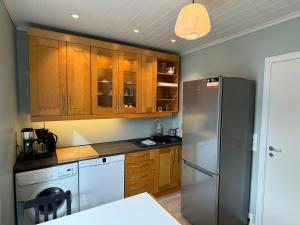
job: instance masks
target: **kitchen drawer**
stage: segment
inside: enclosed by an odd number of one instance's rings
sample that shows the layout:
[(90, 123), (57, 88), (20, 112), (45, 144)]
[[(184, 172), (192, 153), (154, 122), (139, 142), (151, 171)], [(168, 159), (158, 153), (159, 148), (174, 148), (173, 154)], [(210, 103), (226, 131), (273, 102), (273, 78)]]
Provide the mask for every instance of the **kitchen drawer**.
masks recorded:
[(126, 186), (129, 185), (135, 184), (147, 181), (151, 181), (153, 178), (153, 173), (152, 173), (149, 171), (147, 171), (147, 172), (125, 176), (125, 184)]
[(127, 197), (138, 194), (146, 192), (151, 193), (153, 193), (153, 182), (151, 181), (146, 181), (135, 184), (126, 186), (125, 187), (125, 197)]
[(125, 174), (126, 176), (131, 175), (142, 175), (142, 174), (150, 171), (151, 169), (151, 161), (149, 160), (147, 161), (137, 162), (125, 165)]
[(146, 161), (150, 159), (150, 152), (148, 149), (147, 151), (143, 151), (131, 153), (126, 154), (125, 159), (125, 163), (128, 164), (137, 162)]

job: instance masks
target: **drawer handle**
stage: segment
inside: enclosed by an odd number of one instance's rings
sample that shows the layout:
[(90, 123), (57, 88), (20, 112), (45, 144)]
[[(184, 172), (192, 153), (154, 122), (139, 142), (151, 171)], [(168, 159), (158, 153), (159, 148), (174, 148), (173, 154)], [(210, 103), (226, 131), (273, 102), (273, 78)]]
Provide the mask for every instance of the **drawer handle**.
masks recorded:
[(141, 178), (146, 177), (149, 175), (147, 174), (139, 176), (133, 176), (130, 178), (134, 179), (137, 179)]
[(133, 168), (137, 168), (144, 167), (148, 165), (148, 163), (145, 163), (141, 165), (132, 165), (131, 167)]
[(147, 155), (149, 153), (143, 153), (145, 154), (141, 154), (137, 155), (138, 154), (134, 155), (131, 155), (131, 157), (141, 157)]
[(144, 185), (132, 188), (130, 189), (132, 190), (136, 190), (141, 189), (147, 187), (147, 184)]

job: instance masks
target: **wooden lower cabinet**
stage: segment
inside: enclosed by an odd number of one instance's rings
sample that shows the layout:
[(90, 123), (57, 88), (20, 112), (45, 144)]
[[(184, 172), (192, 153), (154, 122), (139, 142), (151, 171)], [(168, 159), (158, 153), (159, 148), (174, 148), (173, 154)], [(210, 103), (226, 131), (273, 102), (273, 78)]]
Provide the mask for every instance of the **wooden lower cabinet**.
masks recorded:
[(181, 145), (176, 145), (174, 146), (161, 148), (159, 149), (153, 149), (134, 153), (130, 153), (126, 154), (125, 159), (125, 197), (127, 197), (141, 193), (146, 192), (153, 194), (157, 194), (174, 190), (180, 188), (181, 182)]

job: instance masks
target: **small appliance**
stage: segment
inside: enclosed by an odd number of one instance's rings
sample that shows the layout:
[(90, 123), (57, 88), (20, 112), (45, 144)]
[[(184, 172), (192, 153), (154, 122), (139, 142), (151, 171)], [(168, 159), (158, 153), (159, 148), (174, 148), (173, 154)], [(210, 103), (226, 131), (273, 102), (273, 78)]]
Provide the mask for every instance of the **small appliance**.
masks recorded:
[[(23, 146), (18, 146), (18, 155), (20, 160), (25, 160), (51, 157), (56, 149), (56, 144), (58, 140), (58, 138), (55, 134), (44, 128), (40, 129), (27, 128), (23, 128), (21, 132), (22, 132), (23, 142)], [(37, 138), (33, 137), (35, 132)]]
[(55, 151), (56, 149), (56, 144), (58, 139), (57, 135), (56, 135), (48, 130), (48, 129), (43, 128), (41, 129), (35, 129), (35, 131), (37, 138), (37, 143), (39, 151), (43, 153), (51, 153)]
[(21, 132), (22, 132), (23, 144), (23, 157), (29, 159), (27, 158), (31, 158), (33, 153), (33, 146), (34, 138), (33, 140), (34, 135), (34, 131), (33, 128), (23, 128)]

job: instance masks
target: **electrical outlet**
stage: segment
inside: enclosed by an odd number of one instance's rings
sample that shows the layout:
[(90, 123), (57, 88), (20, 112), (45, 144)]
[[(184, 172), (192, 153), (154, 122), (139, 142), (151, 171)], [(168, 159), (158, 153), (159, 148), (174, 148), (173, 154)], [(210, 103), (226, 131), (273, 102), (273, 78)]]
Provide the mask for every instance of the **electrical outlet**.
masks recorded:
[(258, 149), (258, 145), (257, 147), (258, 143), (257, 142), (258, 136), (255, 132), (255, 134), (253, 134), (253, 140), (252, 147), (252, 151), (256, 152)]

